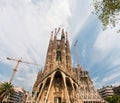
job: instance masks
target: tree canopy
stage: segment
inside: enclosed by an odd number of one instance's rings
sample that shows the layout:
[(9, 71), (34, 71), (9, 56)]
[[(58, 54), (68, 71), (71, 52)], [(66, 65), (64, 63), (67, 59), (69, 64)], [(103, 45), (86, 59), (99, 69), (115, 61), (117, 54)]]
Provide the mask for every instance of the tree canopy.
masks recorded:
[(115, 27), (118, 23), (119, 25), (120, 19), (120, 0), (93, 0), (95, 12), (94, 12), (98, 17), (102, 23), (103, 24), (103, 28), (104, 30), (109, 26), (107, 25), (111, 25), (111, 27)]
[(106, 101), (108, 101), (110, 103), (120, 103), (120, 95), (113, 95), (112, 97), (108, 97), (110, 96), (106, 97)]
[(4, 101), (2, 100), (8, 97), (13, 93), (14, 93), (13, 85), (11, 83), (5, 82), (1, 84), (0, 87), (0, 102)]

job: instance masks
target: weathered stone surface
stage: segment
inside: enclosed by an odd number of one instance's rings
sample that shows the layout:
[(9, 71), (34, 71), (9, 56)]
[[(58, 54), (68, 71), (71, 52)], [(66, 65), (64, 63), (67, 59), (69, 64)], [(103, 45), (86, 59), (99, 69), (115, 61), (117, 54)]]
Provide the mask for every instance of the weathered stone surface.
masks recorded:
[[(101, 98), (97, 92), (94, 89), (93, 83), (90, 78), (88, 72), (83, 70), (81, 66), (79, 64), (78, 68), (72, 68), (72, 62), (69, 44), (67, 33), (66, 32), (66, 37), (63, 28), (61, 38), (59, 41), (57, 38), (57, 29), (55, 33), (53, 31), (52, 34), (49, 44), (48, 49), (48, 51), (46, 57), (46, 61), (45, 65), (44, 70), (39, 72), (35, 83), (33, 89), (34, 94), (33, 97), (33, 102), (38, 103), (91, 103), (89, 102), (96, 103), (103, 103)], [(53, 33), (54, 33), (54, 37), (53, 38)]]

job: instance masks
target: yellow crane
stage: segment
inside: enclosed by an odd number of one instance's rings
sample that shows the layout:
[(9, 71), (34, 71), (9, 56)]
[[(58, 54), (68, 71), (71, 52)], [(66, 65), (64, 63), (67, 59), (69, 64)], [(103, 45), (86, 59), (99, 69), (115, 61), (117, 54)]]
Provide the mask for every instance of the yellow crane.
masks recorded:
[(20, 63), (33, 64), (34, 65), (41, 66), (38, 64), (32, 63), (25, 61), (22, 60), (22, 58), (18, 59), (11, 58), (7, 57), (8, 60), (16, 61), (17, 63), (13, 70), (13, 72), (11, 77), (9, 81), (10, 84), (13, 80), (16, 72), (17, 72), (19, 63)]
[[(17, 71), (19, 63), (34, 64), (33, 65), (41, 66), (39, 64), (31, 63), (26, 61), (22, 61), (22, 58), (18, 59), (11, 58), (7, 57), (8, 60), (16, 61), (17, 63), (13, 70), (12, 76), (11, 77), (9, 81), (9, 83), (13, 83), (12, 82), (14, 78), (15, 74)], [(4, 97), (2, 103), (7, 102), (8, 98), (8, 94), (7, 97)]]

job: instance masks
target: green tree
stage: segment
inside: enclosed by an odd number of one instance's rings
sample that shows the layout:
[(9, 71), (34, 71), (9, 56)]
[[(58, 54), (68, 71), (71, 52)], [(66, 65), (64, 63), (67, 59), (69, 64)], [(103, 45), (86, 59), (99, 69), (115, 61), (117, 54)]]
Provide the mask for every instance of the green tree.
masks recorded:
[(94, 12), (98, 17), (102, 23), (103, 24), (103, 28), (104, 30), (109, 26), (107, 25), (112, 25), (110, 26), (115, 27), (118, 23), (119, 25), (120, 17), (120, 0), (93, 0), (95, 12)]
[(110, 103), (120, 103), (120, 96), (118, 95), (112, 95), (114, 96), (109, 97), (111, 96), (106, 97), (106, 101), (108, 101)]
[(8, 98), (10, 95), (14, 93), (13, 84), (6, 82), (5, 82), (1, 84), (0, 87), (0, 102), (4, 101), (2, 100)]

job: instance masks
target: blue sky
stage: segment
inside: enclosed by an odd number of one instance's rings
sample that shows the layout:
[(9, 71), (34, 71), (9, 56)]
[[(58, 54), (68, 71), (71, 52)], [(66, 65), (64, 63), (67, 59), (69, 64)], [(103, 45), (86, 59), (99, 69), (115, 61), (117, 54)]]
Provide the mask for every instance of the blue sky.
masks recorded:
[(119, 25), (112, 29), (108, 28), (105, 32), (104, 30), (103, 32), (101, 23), (96, 16), (92, 14), (93, 10), (92, 0), (35, 0), (0, 0), (0, 80), (1, 82), (5, 81), (9, 81), (12, 71), (16, 64), (16, 62), (7, 60), (6, 57), (9, 57), (18, 59), (22, 57), (22, 60), (27, 61), (34, 63), (40, 64), (42, 66), (37, 66), (28, 64), (20, 63), (18, 70), (13, 81), (13, 84), (24, 87), (27, 90), (31, 90), (36, 78), (37, 74), (40, 69), (44, 67), (45, 58), (49, 40), (50, 38), (50, 32), (55, 28), (61, 27), (68, 31), (71, 47), (71, 51), (73, 59), (73, 65), (76, 66), (75, 52), (73, 48), (73, 43), (78, 40), (77, 46), (79, 58), (80, 63), (84, 70), (88, 70), (96, 88), (99, 88), (103, 86), (110, 85), (119, 85), (120, 83), (120, 34), (115, 32), (119, 29)]

